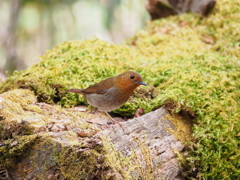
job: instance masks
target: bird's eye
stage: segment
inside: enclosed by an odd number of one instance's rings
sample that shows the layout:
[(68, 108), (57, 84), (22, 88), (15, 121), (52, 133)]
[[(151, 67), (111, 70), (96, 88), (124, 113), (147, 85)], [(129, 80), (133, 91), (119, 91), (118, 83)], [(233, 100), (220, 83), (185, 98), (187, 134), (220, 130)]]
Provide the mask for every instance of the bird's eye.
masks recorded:
[(130, 78), (133, 79), (136, 77), (133, 75), (131, 75)]

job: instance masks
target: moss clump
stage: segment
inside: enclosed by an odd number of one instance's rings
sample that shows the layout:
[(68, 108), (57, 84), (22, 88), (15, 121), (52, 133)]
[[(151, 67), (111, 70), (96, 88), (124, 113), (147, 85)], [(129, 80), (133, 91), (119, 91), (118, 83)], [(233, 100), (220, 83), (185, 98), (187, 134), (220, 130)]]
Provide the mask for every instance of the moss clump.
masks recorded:
[[(85, 99), (83, 99), (81, 95), (70, 93), (66, 93), (64, 89), (75, 88), (85, 88), (102, 80), (116, 75), (128, 70), (138, 71), (140, 73), (146, 63), (141, 60), (141, 55), (137, 53), (136, 48), (122, 45), (122, 46), (110, 44), (96, 39), (91, 40), (86, 40), (82, 42), (77, 41), (65, 42), (54, 48), (53, 50), (49, 51), (44, 55), (40, 57), (40, 61), (38, 64), (34, 65), (26, 70), (20, 72), (16, 72), (4, 82), (0, 86), (0, 93), (14, 88), (26, 88), (34, 91), (37, 96), (39, 101), (43, 101), (49, 103), (57, 102), (66, 107), (82, 103), (86, 103)], [(135, 109), (137, 109), (141, 104), (145, 104), (146, 98), (143, 97), (136, 99), (134, 108), (129, 110), (129, 104), (125, 106), (120, 110), (115, 112), (124, 114), (125, 110), (123, 109), (128, 109), (127, 115), (132, 114)], [(151, 110), (149, 106), (145, 109)], [(116, 64), (119, 64), (117, 69)], [(141, 66), (137, 65), (141, 63)]]
[[(145, 29), (140, 31), (124, 45), (114, 45), (95, 39), (90, 40), (65, 42), (40, 57), (41, 62), (24, 71), (16, 72), (0, 85), (0, 93), (15, 88), (27, 88), (33, 90), (40, 101), (51, 103), (57, 102), (67, 107), (86, 102), (79, 94), (67, 93), (63, 89), (74, 88), (85, 88), (108, 77), (114, 76), (127, 70), (133, 70), (139, 72), (150, 86), (145, 89), (150, 95), (132, 99), (121, 108), (114, 112), (130, 115), (139, 107), (143, 107), (146, 113), (170, 101), (174, 102), (177, 112), (182, 109), (196, 113), (195, 124), (193, 130), (194, 141), (190, 146), (192, 150), (188, 158), (192, 175), (197, 178), (214, 179), (237, 179), (240, 174), (239, 160), (240, 102), (239, 40), (240, 36), (239, 32), (240, 4), (237, 0), (231, 1), (223, 0), (218, 2), (214, 12), (207, 18), (203, 19), (197, 15), (188, 14), (155, 21), (148, 24)], [(154, 87), (153, 91), (150, 87)]]

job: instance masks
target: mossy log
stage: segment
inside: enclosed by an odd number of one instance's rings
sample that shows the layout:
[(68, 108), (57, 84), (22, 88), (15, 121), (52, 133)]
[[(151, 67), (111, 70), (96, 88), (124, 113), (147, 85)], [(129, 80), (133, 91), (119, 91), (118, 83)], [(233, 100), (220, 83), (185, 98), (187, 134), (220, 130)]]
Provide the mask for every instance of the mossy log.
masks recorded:
[(19, 89), (0, 94), (1, 118), (0, 124), (1, 130), (0, 142), (1, 140), (0, 154), (2, 179), (92, 179), (156, 179), (160, 178), (165, 179), (181, 179), (181, 172), (184, 162), (182, 155), (185, 150), (184, 142), (190, 138), (192, 124), (177, 115), (171, 115), (163, 108), (134, 119), (122, 122), (123, 129), (118, 124), (114, 125), (109, 125), (105, 124), (106, 119), (104, 118), (100, 121), (98, 117), (87, 112), (82, 112), (77, 108), (66, 109), (59, 106), (55, 106), (37, 102), (36, 98), (31, 91)]
[(145, 6), (148, 11), (150, 15), (152, 20), (163, 18), (173, 15), (177, 15), (182, 14), (188, 12), (197, 13), (203, 16), (206, 16), (210, 14), (214, 7), (216, 3), (216, 0), (185, 0), (181, 1), (161, 0), (148, 0), (147, 2), (146, 0)]

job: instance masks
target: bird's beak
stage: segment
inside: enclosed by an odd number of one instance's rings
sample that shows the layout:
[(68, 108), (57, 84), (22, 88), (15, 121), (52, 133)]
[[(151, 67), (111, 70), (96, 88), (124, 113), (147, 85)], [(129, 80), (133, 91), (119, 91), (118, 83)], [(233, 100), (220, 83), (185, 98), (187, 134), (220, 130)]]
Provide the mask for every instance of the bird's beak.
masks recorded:
[(137, 81), (137, 83), (139, 83), (141, 85), (148, 86), (145, 82), (141, 81)]

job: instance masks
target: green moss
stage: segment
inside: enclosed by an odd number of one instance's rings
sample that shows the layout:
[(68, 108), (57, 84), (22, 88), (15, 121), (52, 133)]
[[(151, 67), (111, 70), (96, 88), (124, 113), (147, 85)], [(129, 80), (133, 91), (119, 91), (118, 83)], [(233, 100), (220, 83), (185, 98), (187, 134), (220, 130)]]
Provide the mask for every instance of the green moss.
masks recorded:
[(166, 128), (165, 129), (172, 134), (179, 140), (184, 144), (188, 143), (188, 142), (192, 141), (192, 132), (191, 127), (192, 129), (192, 123), (190, 118), (186, 116), (181, 116), (178, 114), (173, 113), (175, 114), (171, 115), (166, 115), (166, 118), (170, 121), (171, 121), (175, 128), (173, 129), (167, 124), (165, 124)]
[(4, 166), (7, 167), (14, 167), (16, 166), (16, 162), (20, 159), (27, 156), (27, 152), (30, 148), (35, 142), (38, 137), (38, 135), (28, 135), (26, 136), (15, 136), (14, 141), (13, 139), (4, 141), (4, 142), (6, 145), (2, 147), (0, 147), (0, 162), (4, 162)]
[(240, 4), (237, 0), (232, 1), (222, 0), (217, 2), (216, 8), (208, 18), (202, 18), (197, 15), (186, 14), (150, 22), (145, 29), (139, 31), (123, 45), (113, 45), (97, 39), (87, 40), (81, 42), (77, 41), (65, 42), (40, 57), (40, 62), (24, 71), (16, 72), (4, 82), (0, 84), (0, 93), (15, 88), (27, 88), (34, 91), (40, 101), (51, 103), (57, 102), (66, 107), (87, 102), (79, 95), (63, 91), (69, 88), (85, 88), (95, 83), (128, 70), (133, 70), (138, 72), (142, 75), (144, 80), (151, 87), (138, 87), (140, 91), (148, 92), (146, 96), (138, 96), (137, 93), (121, 108), (114, 111), (123, 115), (132, 115), (138, 107), (142, 107), (148, 112), (170, 101), (174, 102), (177, 112), (183, 109), (190, 112), (194, 112), (196, 116), (193, 131), (194, 140), (190, 145), (191, 151), (188, 158), (189, 170), (199, 178), (212, 179), (235, 179), (240, 176), (239, 153), (239, 139), (237, 135), (240, 131), (240, 87), (239, 42), (240, 36), (239, 32)]

